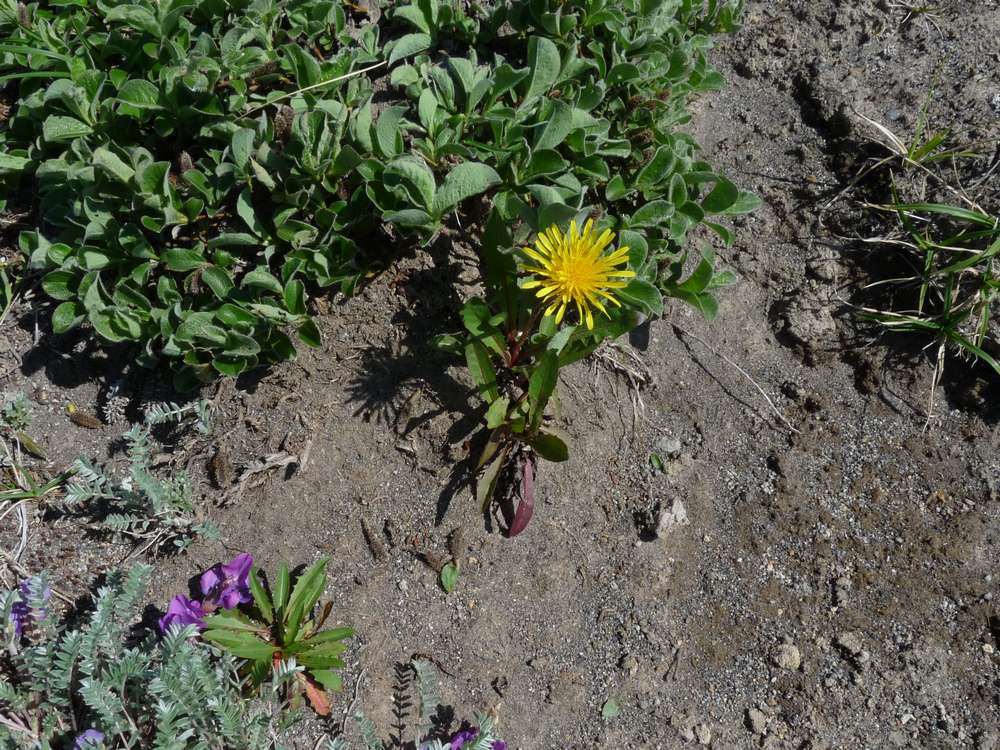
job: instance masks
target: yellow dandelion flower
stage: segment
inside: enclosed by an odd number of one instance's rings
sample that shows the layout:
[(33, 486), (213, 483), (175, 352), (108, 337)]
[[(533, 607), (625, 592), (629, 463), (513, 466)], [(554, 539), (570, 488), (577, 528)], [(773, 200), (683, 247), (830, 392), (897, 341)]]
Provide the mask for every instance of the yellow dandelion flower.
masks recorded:
[(522, 285), (526, 289), (537, 289), (536, 296), (549, 306), (545, 310), (545, 316), (555, 315), (556, 324), (561, 322), (570, 303), (575, 305), (581, 321), (586, 323), (588, 329), (593, 330), (593, 307), (608, 316), (605, 301), (620, 307), (620, 302), (615, 298), (613, 290), (624, 288), (628, 283), (622, 280), (635, 276), (634, 272), (627, 269), (629, 247), (622, 247), (605, 254), (605, 250), (615, 237), (614, 233), (607, 229), (598, 236), (592, 220), (588, 220), (581, 234), (574, 220), (565, 235), (554, 225), (538, 235), (534, 248), (522, 249), (529, 261), (519, 263), (521, 270), (534, 275)]

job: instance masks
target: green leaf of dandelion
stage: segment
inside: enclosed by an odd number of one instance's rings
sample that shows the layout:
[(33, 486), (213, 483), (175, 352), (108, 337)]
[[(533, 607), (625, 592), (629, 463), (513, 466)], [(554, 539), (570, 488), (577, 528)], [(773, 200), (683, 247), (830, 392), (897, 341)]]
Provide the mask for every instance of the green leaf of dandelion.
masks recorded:
[(388, 64), (391, 66), (400, 60), (409, 57), (426, 50), (432, 45), (432, 39), (427, 33), (412, 33), (403, 36), (394, 43), (389, 58)]
[(739, 198), (740, 193), (735, 184), (728, 180), (721, 178), (711, 192), (706, 196), (701, 205), (705, 212), (709, 214), (721, 214), (731, 209), (736, 203)]
[(544, 409), (555, 388), (558, 378), (558, 353), (548, 348), (543, 354), (539, 363), (529, 379), (529, 395), (530, 420), (533, 425), (540, 424)]
[(398, 106), (388, 108), (381, 113), (375, 127), (375, 138), (382, 155), (386, 157), (394, 157), (402, 151), (402, 139), (400, 125), (404, 115), (407, 111), (407, 107)]
[(621, 301), (639, 309), (649, 315), (660, 315), (663, 311), (662, 295), (658, 288), (646, 280), (633, 278), (625, 288), (617, 291), (617, 295)]
[(471, 341), (466, 345), (465, 350), (467, 365), (479, 392), (489, 403), (495, 400), (499, 397), (495, 370), (486, 347), (480, 341)]
[(383, 179), (387, 187), (401, 185), (415, 203), (430, 212), (433, 208), (436, 186), (433, 173), (423, 160), (413, 156), (404, 156), (390, 162), (385, 168)]

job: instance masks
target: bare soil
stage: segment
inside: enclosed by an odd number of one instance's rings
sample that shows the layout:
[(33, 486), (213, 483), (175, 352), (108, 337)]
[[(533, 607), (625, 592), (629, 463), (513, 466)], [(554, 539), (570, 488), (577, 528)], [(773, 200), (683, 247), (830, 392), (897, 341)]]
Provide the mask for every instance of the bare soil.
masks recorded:
[[(292, 363), (209, 390), (218, 419), (212, 435), (164, 434), (164, 469), (192, 471), (205, 514), (221, 527), (224, 544), (197, 543), (188, 554), (160, 560), (151, 605), (163, 607), (199, 570), (244, 549), (266, 567), (330, 555), (336, 616), (359, 631), (336, 715), (348, 708), (357, 679), (359, 705), (389, 734), (395, 665), (420, 652), (442, 667), (442, 698), (461, 714), (495, 709), (512, 748), (673, 748), (700, 743), (720, 748), (999, 748), (1000, 744), (1000, 441), (996, 377), (950, 358), (943, 384), (931, 393), (932, 363), (922, 341), (881, 337), (857, 324), (848, 304), (864, 301), (860, 287), (885, 271), (886, 258), (854, 240), (872, 228), (849, 194), (834, 200), (876, 148), (858, 112), (901, 133), (912, 132), (931, 88), (930, 120), (970, 143), (1000, 141), (1000, 5), (994, 0), (954, 1), (921, 13), (881, 0), (790, 0), (750, 5), (744, 29), (713, 53), (730, 84), (698, 104), (693, 128), (709, 161), (764, 199), (763, 209), (738, 223), (736, 245), (718, 252), (740, 275), (712, 325), (679, 303), (633, 339), (638, 361), (623, 347), (573, 367), (559, 392), (557, 420), (573, 440), (568, 463), (541, 466), (535, 520), (519, 538), (504, 539), (495, 518), (481, 515), (461, 474), (481, 416), (459, 367), (429, 347), (429, 336), (452, 327), (459, 284), (471, 278), (472, 258), (442, 243), (389, 269), (351, 299), (322, 306), (323, 347)], [(58, 471), (78, 455), (119, 462), (122, 423), (89, 430), (67, 420), (67, 403), (96, 414), (129, 353), (96, 349), (83, 337), (55, 337), (35, 327), (36, 308), (22, 303), (0, 339), (0, 391), (23, 391), (36, 401), (34, 439), (48, 447), (48, 471)], [(133, 551), (40, 512), (32, 520), (25, 567), (55, 570), (60, 587), (77, 596)], [(154, 374), (124, 368), (131, 419), (150, 400), (175, 397)], [(432, 563), (452, 546), (461, 555), (461, 580), (451, 596), (440, 590)], [(239, 483), (248, 466), (282, 452), (309, 460)], [(687, 521), (656, 532), (659, 518), (683, 504)], [(296, 747), (312, 748), (320, 727), (300, 727)], [(610, 697), (622, 707), (619, 717), (602, 720), (601, 708)], [(767, 393), (779, 416), (734, 363)]]

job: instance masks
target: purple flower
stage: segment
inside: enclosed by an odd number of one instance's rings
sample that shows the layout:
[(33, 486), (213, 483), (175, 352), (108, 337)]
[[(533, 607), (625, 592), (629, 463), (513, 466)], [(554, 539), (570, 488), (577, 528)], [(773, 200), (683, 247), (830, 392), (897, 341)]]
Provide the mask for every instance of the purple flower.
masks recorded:
[(498, 739), (493, 741), (491, 746), (491, 750), (507, 750), (507, 743), (502, 740)]
[(103, 744), (105, 737), (103, 733), (95, 729), (87, 729), (76, 737), (73, 746), (73, 750), (83, 750)]
[[(38, 622), (44, 619), (46, 615), (46, 608), (31, 608), (32, 593), (30, 580), (23, 580), (19, 587), (19, 598), (11, 607), (11, 620), (13, 621), (16, 637), (22, 637), (26, 626), (32, 622)], [(48, 585), (44, 585), (41, 594), (42, 604), (47, 603), (51, 595), (51, 590)]]
[(468, 729), (461, 730), (453, 736), (450, 742), (450, 750), (461, 750), (466, 743), (475, 739), (478, 734), (478, 730)]
[(200, 578), (200, 588), (205, 600), (226, 609), (231, 609), (242, 603), (248, 603), (251, 599), (248, 584), (248, 578), (253, 562), (252, 556), (246, 553), (240, 553), (229, 564), (219, 564), (209, 569)]
[(172, 625), (176, 624), (181, 626), (194, 625), (200, 630), (205, 627), (203, 619), (205, 614), (201, 603), (182, 595), (177, 595), (171, 600), (166, 613), (159, 621), (159, 626), (162, 632), (166, 633)]

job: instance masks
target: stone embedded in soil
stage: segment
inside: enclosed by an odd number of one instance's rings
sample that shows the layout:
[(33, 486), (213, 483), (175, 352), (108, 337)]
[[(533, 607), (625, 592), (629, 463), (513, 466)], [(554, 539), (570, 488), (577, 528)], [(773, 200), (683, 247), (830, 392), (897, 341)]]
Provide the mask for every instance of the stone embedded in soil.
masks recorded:
[(801, 664), (801, 655), (799, 650), (795, 645), (786, 643), (778, 646), (772, 657), (773, 663), (780, 668), (790, 671), (797, 671)]
[(689, 524), (689, 522), (685, 507), (680, 499), (675, 498), (671, 503), (669, 508), (664, 509), (661, 513), (657, 525), (656, 534), (658, 538), (662, 538), (669, 531), (676, 527)]
[(656, 449), (663, 455), (672, 458), (676, 458), (680, 456), (682, 449), (682, 443), (678, 438), (665, 436), (659, 439), (656, 444)]
[(705, 724), (698, 724), (694, 729), (695, 735), (699, 744), (706, 746), (711, 745), (712, 735), (710, 728)]
[(749, 708), (746, 714), (746, 723), (749, 729), (755, 734), (763, 735), (766, 731), (767, 723), (767, 718), (763, 712), (756, 708)]
[(863, 643), (860, 637), (856, 632), (850, 631), (846, 631), (837, 635), (834, 643), (853, 657), (861, 653), (863, 648)]
[(620, 660), (620, 667), (630, 675), (635, 675), (639, 668), (639, 663), (637, 658), (633, 655), (627, 654)]
[(790, 302), (784, 313), (784, 332), (799, 345), (809, 360), (813, 359), (816, 353), (827, 348), (830, 342), (836, 339), (836, 324), (829, 307), (817, 298), (799, 295)]
[(852, 588), (852, 582), (850, 578), (846, 576), (839, 576), (834, 583), (834, 603), (838, 606), (843, 606), (847, 603), (849, 593)]

